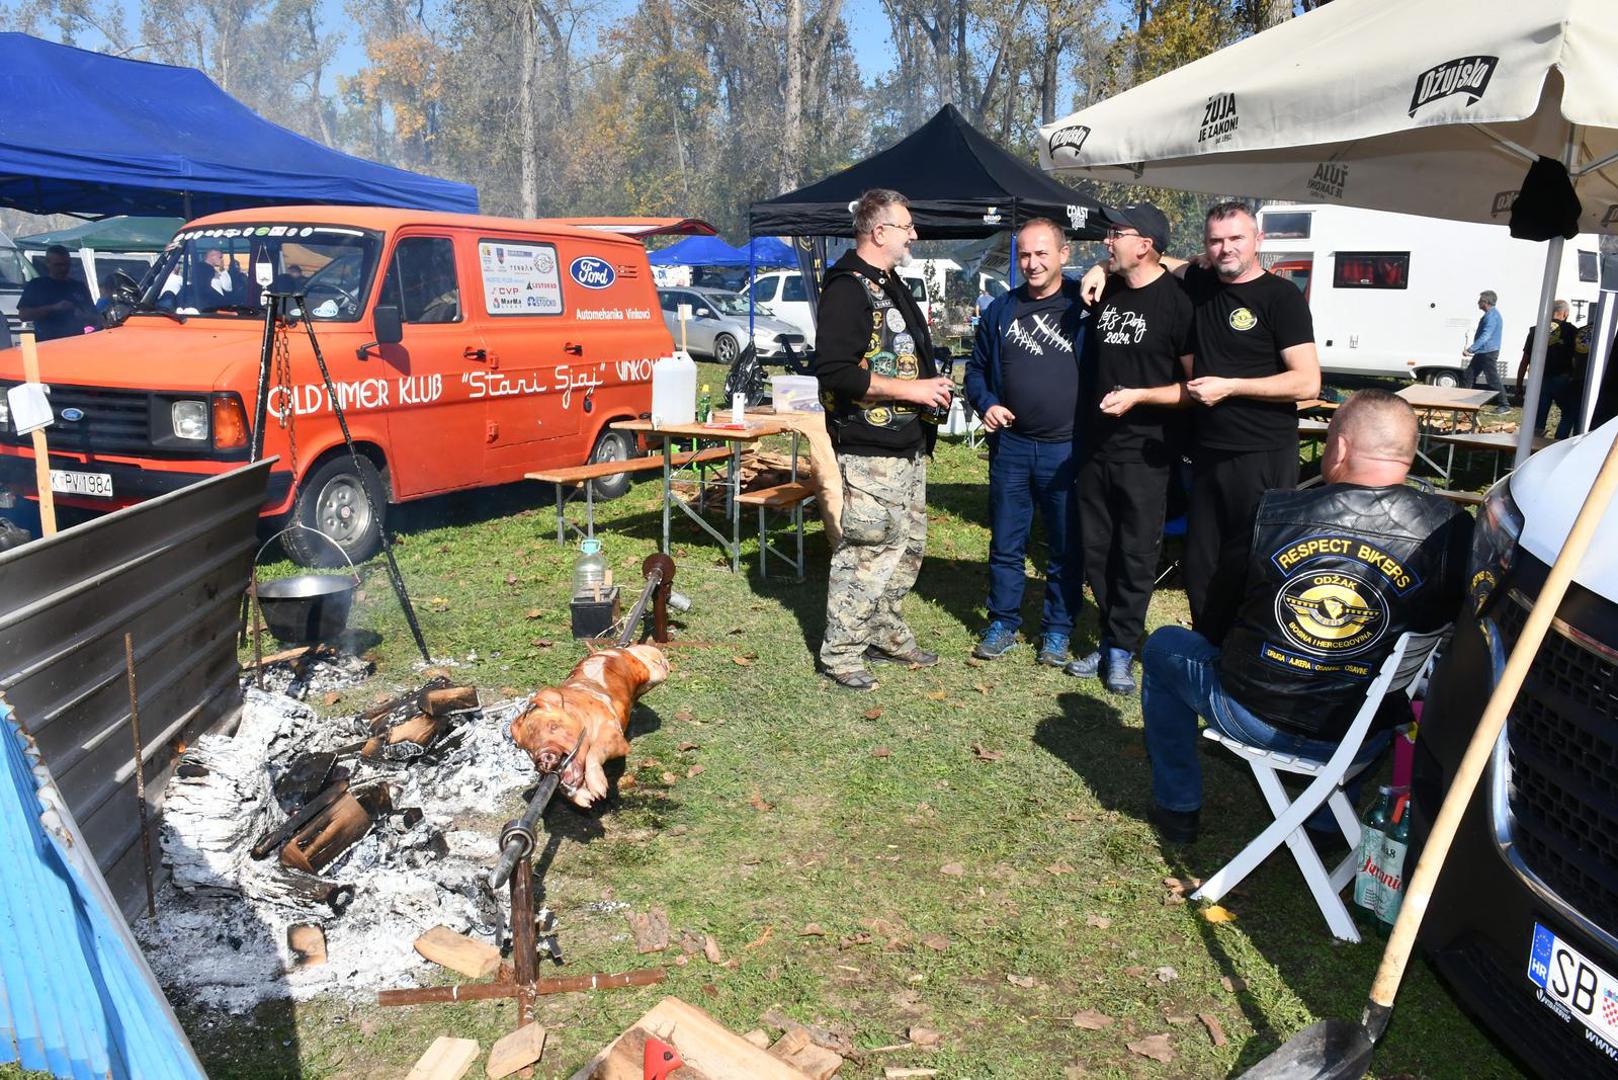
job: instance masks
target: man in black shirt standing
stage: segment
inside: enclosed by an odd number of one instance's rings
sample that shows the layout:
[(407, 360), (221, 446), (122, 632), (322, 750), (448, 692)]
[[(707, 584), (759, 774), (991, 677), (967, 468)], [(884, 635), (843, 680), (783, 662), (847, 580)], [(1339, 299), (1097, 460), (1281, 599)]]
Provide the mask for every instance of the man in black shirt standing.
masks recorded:
[(1264, 270), (1257, 257), (1261, 236), (1251, 210), (1242, 203), (1215, 204), (1207, 213), (1204, 238), (1208, 269), (1188, 263), (1183, 278), (1194, 307), (1194, 363), (1187, 390), (1193, 402), (1193, 475), (1188, 510), (1184, 573), (1194, 629), (1217, 647), (1237, 614), (1257, 503), (1266, 489), (1297, 487), (1299, 469), (1296, 402), (1319, 395), (1320, 369), (1308, 304), (1297, 286)]
[(45, 262), (46, 276), (33, 279), (26, 284), (18, 300), (18, 315), (21, 320), (33, 322), (37, 339), (41, 342), (64, 337), (77, 336), (101, 326), (88, 287), (70, 277), (71, 254), (64, 245), (52, 245), (46, 251)]
[(1083, 326), (1088, 316), (1078, 298), (1078, 284), (1065, 280), (1062, 270), (1071, 249), (1059, 224), (1041, 217), (1025, 223), (1016, 235), (1019, 271), (1025, 283), (992, 302), (981, 315), (965, 377), (965, 393), (990, 434), (989, 496), (990, 528), (988, 615), (990, 620), (972, 654), (986, 660), (1003, 656), (1016, 645), (1025, 580), (1025, 557), (1036, 505), (1042, 518), (1048, 555), (1038, 662), (1059, 668), (1067, 663), (1074, 616), (1082, 595), (1078, 561), (1069, 542), (1077, 539), (1069, 504), (1075, 477), (1074, 448)]
[(833, 551), (828, 580), (826, 629), (819, 655), (820, 671), (842, 688), (867, 692), (878, 685), (865, 666), (867, 661), (932, 666), (939, 657), (920, 648), (901, 614), (901, 603), (916, 581), (924, 554), (926, 531), (926, 460), (936, 438), (936, 427), (924, 421), (923, 410), (948, 408), (954, 381), (938, 374), (926, 322), (906, 282), (893, 271), (910, 260), (909, 245), (917, 233), (906, 199), (894, 190), (874, 189), (863, 194), (853, 208), (856, 247), (828, 269), (818, 308), (818, 345), (815, 372), (844, 486), (840, 539)]
[(1093, 310), (1081, 383), (1083, 419), (1076, 495), (1085, 574), (1099, 607), (1101, 633), (1098, 649), (1066, 666), (1068, 675), (1101, 679), (1109, 692), (1132, 693), (1135, 687), (1130, 671), (1133, 654), (1141, 639), (1156, 572), (1170, 481), (1183, 448), (1181, 435), (1191, 367), (1192, 304), (1180, 281), (1161, 266), (1170, 227), (1164, 214), (1149, 202), (1107, 212), (1112, 275)]

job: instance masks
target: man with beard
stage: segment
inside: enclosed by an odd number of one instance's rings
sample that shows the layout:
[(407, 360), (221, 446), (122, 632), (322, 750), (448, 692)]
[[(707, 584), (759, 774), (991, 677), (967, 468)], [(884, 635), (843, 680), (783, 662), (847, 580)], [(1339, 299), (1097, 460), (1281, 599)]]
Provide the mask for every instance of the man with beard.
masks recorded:
[(917, 234), (906, 199), (895, 190), (875, 189), (865, 192), (853, 207), (856, 247), (828, 269), (819, 304), (816, 374), (843, 483), (842, 536), (832, 554), (828, 585), (826, 629), (819, 655), (821, 672), (842, 688), (864, 692), (877, 687), (865, 661), (932, 666), (939, 656), (921, 649), (901, 614), (901, 603), (915, 582), (924, 555), (926, 531), (926, 460), (936, 439), (936, 427), (924, 421), (923, 410), (948, 408), (954, 381), (938, 375), (927, 325), (907, 284), (893, 271), (911, 260), (910, 244)]

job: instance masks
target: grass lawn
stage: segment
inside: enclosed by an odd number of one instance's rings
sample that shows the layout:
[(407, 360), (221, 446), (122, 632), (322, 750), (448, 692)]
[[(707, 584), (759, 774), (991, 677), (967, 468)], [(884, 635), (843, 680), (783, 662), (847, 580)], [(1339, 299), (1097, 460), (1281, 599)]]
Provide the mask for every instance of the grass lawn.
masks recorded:
[[(694, 600), (675, 648), (670, 682), (647, 697), (633, 729), (633, 749), (613, 797), (594, 813), (555, 803), (547, 823), (560, 839), (543, 875), (544, 899), (559, 912), (570, 971), (614, 971), (660, 963), (670, 971), (663, 986), (542, 998), (538, 1016), (552, 1032), (539, 1077), (565, 1077), (664, 994), (678, 994), (742, 1033), (774, 1006), (795, 1018), (845, 1030), (862, 1050), (902, 1043), (913, 1026), (940, 1033), (936, 1048), (868, 1052), (844, 1066), (844, 1078), (880, 1077), (884, 1066), (930, 1066), (943, 1077), (1211, 1077), (1239, 1072), (1316, 1017), (1357, 1019), (1381, 951), (1379, 937), (1353, 947), (1333, 942), (1288, 856), (1273, 858), (1225, 904), (1238, 918), (1218, 926), (1173, 899), (1164, 879), (1210, 874), (1265, 823), (1251, 777), (1228, 755), (1205, 753), (1208, 793), (1202, 842), (1182, 854), (1162, 849), (1142, 819), (1149, 800), (1139, 703), (1035, 665), (1028, 645), (992, 665), (967, 660), (986, 588), (986, 465), (961, 443), (943, 441), (931, 470), (929, 556), (905, 611), (923, 644), (946, 658), (932, 671), (882, 670), (882, 688), (866, 696), (835, 689), (812, 671), (823, 619), (827, 549), (818, 526), (811, 527), (809, 580), (758, 579), (755, 560), (735, 576), (693, 526), (676, 524), (677, 587)], [(584, 651), (569, 638), (567, 598), (573, 551), (556, 546), (548, 489), (536, 485), (436, 500), (397, 510), (398, 558), (435, 656), (455, 658), (458, 676), (497, 693), (526, 692), (561, 679)], [(334, 999), (269, 1006), (247, 1019), (181, 1011), (212, 1077), (401, 1077), (437, 1034), (477, 1037), (486, 1049), (513, 1024), (509, 1002), (384, 1009)], [(1375, 1075), (1476, 1080), (1519, 1075), (1419, 963), (1411, 967)], [(599, 511), (599, 532), (619, 581), (633, 585), (659, 538), (658, 486), (649, 480)], [(381, 634), (376, 681), (336, 707), (358, 707), (377, 690), (418, 680), (410, 638), (382, 573), (373, 568), (353, 622)], [(713, 935), (732, 967), (695, 955), (636, 956), (626, 914), (662, 907), (673, 929)], [(1152, 600), (1152, 627), (1185, 618), (1184, 592), (1168, 587)], [(1165, 1033), (1171, 1061), (1136, 1054), (1128, 1045)], [(1096, 1031), (1074, 1026), (1073, 1014), (1093, 1010), (1113, 1021)], [(1040, 585), (1031, 571), (1026, 613), (1036, 627)], [(1201, 1016), (1216, 1020), (1229, 1042), (1216, 1047)], [(489, 806), (490, 831), (516, 807)], [(1079, 630), (1087, 646), (1095, 629), (1091, 606)]]

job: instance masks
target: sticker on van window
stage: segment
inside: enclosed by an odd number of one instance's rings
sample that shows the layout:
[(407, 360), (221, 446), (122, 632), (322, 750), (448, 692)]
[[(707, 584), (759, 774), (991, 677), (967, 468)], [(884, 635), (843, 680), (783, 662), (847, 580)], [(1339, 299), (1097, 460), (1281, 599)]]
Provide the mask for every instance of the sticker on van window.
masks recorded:
[(479, 242), (478, 249), (486, 309), (492, 315), (554, 315), (563, 312), (561, 285), (554, 249), (548, 245), (524, 244), (487, 240)]

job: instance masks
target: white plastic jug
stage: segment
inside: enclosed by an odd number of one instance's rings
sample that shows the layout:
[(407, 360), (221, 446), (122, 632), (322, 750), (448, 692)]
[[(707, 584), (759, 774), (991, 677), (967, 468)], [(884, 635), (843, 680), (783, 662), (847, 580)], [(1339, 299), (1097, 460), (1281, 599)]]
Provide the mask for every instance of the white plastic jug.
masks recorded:
[(654, 362), (652, 380), (652, 422), (657, 428), (695, 423), (697, 375), (696, 364), (689, 354), (677, 350), (672, 356), (658, 359)]

